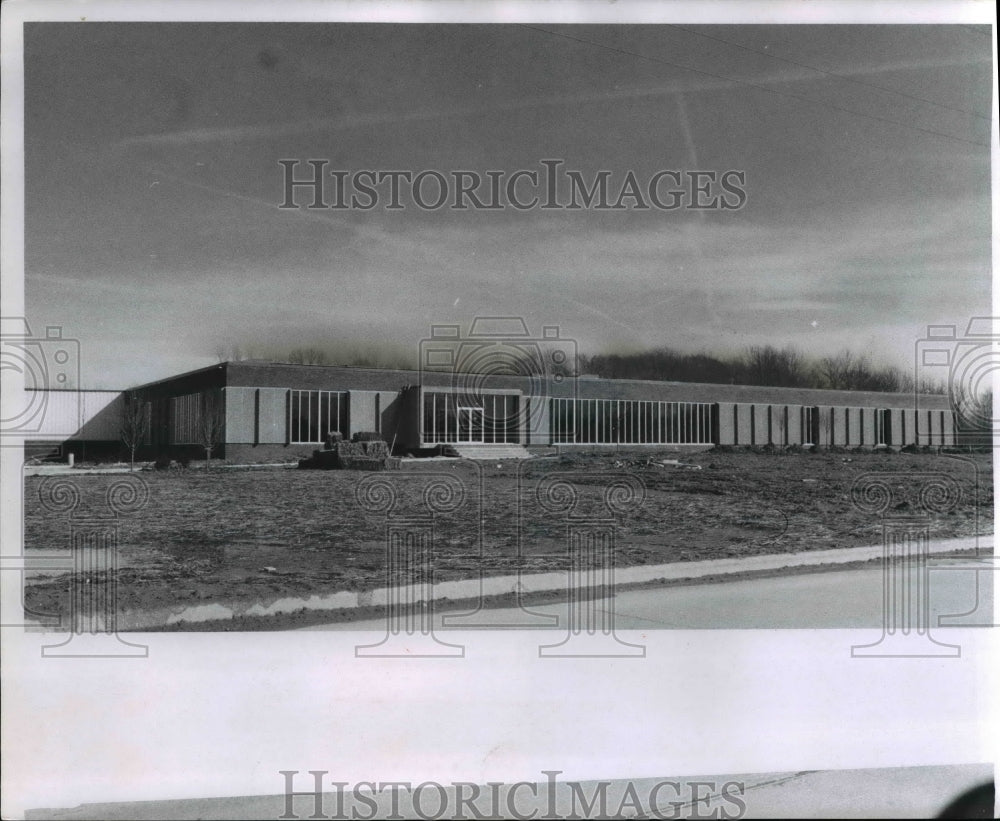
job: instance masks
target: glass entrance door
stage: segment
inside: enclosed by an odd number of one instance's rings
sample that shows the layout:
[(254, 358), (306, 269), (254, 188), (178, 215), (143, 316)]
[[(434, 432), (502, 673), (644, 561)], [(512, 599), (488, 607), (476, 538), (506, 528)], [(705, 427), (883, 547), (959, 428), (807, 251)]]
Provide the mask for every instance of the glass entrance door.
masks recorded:
[(465, 407), (459, 406), (457, 410), (458, 434), (458, 443), (484, 443), (483, 407)]

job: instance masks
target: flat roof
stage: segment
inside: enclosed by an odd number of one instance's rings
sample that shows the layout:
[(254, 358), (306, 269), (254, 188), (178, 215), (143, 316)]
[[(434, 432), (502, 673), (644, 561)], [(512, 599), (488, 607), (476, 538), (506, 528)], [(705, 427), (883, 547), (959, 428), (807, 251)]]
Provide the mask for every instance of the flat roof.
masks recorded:
[[(674, 389), (682, 391), (686, 388), (697, 390), (732, 390), (736, 393), (751, 393), (762, 390), (791, 395), (816, 394), (847, 397), (852, 395), (872, 399), (881, 397), (892, 398), (897, 402), (904, 396), (924, 397), (939, 403), (947, 401), (947, 394), (917, 394), (912, 391), (893, 392), (764, 385), (745, 383), (720, 383), (602, 377), (590, 373), (574, 377), (581, 383), (602, 383), (613, 385)], [(428, 369), (424, 370), (347, 365), (291, 363), (256, 359), (243, 360), (229, 360), (116, 391), (107, 389), (65, 388), (28, 388), (28, 390), (44, 390), (70, 392), (119, 392), (151, 388), (189, 377), (218, 370), (237, 369), (308, 369), (316, 371), (341, 372), (402, 377), (417, 385), (422, 374), (433, 374), (439, 378), (453, 373), (447, 370)], [(498, 378), (530, 380), (530, 376), (522, 374), (507, 374), (498, 373), (489, 375)], [(454, 372), (456, 376), (482, 376), (485, 374), (473, 372)]]

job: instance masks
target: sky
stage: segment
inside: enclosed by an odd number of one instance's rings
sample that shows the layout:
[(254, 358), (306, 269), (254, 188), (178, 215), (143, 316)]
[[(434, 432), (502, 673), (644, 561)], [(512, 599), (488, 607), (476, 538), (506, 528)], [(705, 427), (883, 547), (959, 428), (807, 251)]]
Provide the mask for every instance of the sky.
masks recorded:
[[(26, 308), (32, 328), (57, 325), (81, 344), (81, 387), (120, 388), (214, 363), (221, 345), (269, 351), (347, 343), (416, 351), (434, 323), (469, 323), (475, 316), (520, 315), (534, 334), (553, 324), (587, 353), (666, 347), (725, 354), (756, 344), (791, 345), (816, 356), (850, 349), (908, 369), (927, 324), (956, 323), (990, 312), (990, 124), (993, 69), (989, 28), (964, 26), (669, 26), (81, 23), (33, 23), (25, 26)], [(354, 209), (283, 208), (283, 159), (325, 159), (330, 170), (542, 171), (541, 160), (555, 158), (589, 178), (606, 169), (614, 192), (631, 170), (643, 184), (660, 170), (742, 171), (746, 204), (733, 210), (441, 209)]]

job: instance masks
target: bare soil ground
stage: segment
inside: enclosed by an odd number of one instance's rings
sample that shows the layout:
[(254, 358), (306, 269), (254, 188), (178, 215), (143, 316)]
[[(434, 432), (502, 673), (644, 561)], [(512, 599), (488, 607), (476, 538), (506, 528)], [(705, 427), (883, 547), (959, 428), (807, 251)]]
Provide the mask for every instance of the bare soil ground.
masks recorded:
[[(578, 501), (570, 516), (603, 526), (611, 514), (605, 502), (606, 487), (618, 481), (641, 482), (645, 492), (640, 504), (614, 518), (619, 567), (880, 544), (882, 517), (852, 499), (852, 486), (867, 473), (893, 489), (888, 515), (924, 515), (930, 505), (933, 539), (992, 533), (993, 484), (990, 454), (831, 452), (726, 452), (717, 450), (681, 457), (682, 465), (668, 464), (677, 454), (568, 455), (525, 462), (481, 462), (405, 460), (402, 471), (374, 474), (353, 471), (253, 470), (191, 470), (145, 471), (138, 475), (149, 487), (149, 502), (140, 510), (119, 520), (118, 606), (123, 610), (173, 608), (224, 600), (269, 601), (282, 597), (372, 589), (386, 585), (386, 512), (364, 509), (356, 494), (359, 482), (373, 476), (389, 482), (397, 501), (388, 518), (394, 522), (430, 514), (424, 497), (428, 485), (444, 478), (461, 487), (460, 505), (434, 515), (435, 579), (445, 580), (561, 569), (567, 567), (567, 517), (559, 487), (574, 486)], [(25, 477), (25, 548), (30, 552), (65, 551), (69, 545), (71, 516), (48, 512), (39, 501), (42, 477)], [(67, 612), (69, 604), (69, 574), (28, 578), (24, 601), (29, 613)], [(73, 517), (107, 516), (106, 492), (120, 476), (71, 476), (81, 498)], [(957, 497), (934, 496), (942, 476)]]

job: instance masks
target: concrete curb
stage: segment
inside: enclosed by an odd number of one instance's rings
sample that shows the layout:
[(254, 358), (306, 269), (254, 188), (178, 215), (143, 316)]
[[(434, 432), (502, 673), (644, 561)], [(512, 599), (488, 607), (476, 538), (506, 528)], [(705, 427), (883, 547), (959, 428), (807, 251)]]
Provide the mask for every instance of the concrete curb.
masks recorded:
[[(102, 467), (84, 468), (60, 464), (56, 465), (25, 465), (23, 469), (23, 476), (53, 476), (108, 475), (133, 473), (137, 475), (152, 473), (158, 474), (176, 472), (172, 470), (158, 470), (144, 463), (144, 466), (132, 470), (128, 467)], [(242, 464), (213, 464), (211, 470), (244, 470), (291, 469), (297, 466), (297, 462), (283, 462), (277, 463)], [(203, 473), (206, 469), (203, 465), (198, 467), (184, 469), (194, 473)]]
[(133, 471), (126, 467), (92, 468), (79, 468), (66, 465), (58, 465), (30, 466), (26, 465), (23, 469), (23, 476), (70, 476), (93, 475), (110, 475), (134, 473), (138, 474), (144, 471), (140, 469)]
[[(301, 611), (327, 611), (386, 606), (391, 592), (396, 600), (416, 597), (417, 589), (412, 586), (399, 590), (381, 588), (358, 592), (344, 591), (323, 595), (279, 598), (268, 604), (214, 603), (167, 610), (123, 612), (119, 620), (120, 629), (132, 630), (173, 624), (226, 620), (241, 617), (264, 617)], [(615, 572), (615, 583), (621, 585), (660, 581), (682, 581), (747, 573), (805, 567), (827, 566), (877, 560), (883, 556), (883, 546), (872, 546), (803, 552), (617, 568)], [(433, 586), (431, 600), (475, 600), (481, 597), (509, 595), (520, 589), (523, 593), (564, 592), (568, 586), (568, 572), (559, 571), (521, 576), (514, 575), (442, 582)], [(993, 534), (932, 542), (930, 553), (937, 556), (967, 551), (992, 549)]]

